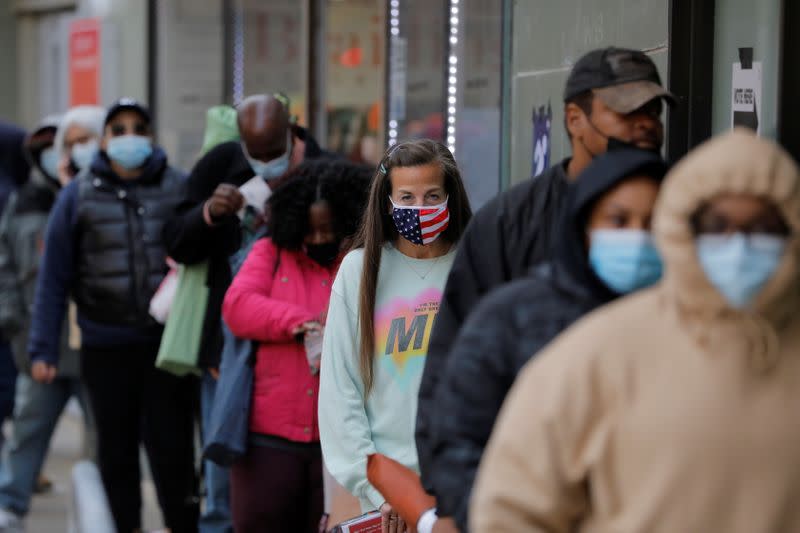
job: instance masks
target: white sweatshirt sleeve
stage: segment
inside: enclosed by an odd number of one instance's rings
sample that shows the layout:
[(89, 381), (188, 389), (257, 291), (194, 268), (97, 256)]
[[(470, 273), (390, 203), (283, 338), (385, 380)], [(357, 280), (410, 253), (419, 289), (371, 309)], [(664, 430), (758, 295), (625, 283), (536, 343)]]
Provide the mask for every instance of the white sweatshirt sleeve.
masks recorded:
[[(377, 510), (386, 500), (368, 481), (366, 475), (367, 456), (376, 452), (365, 407), (363, 382), (359, 373), (358, 332), (358, 320), (356, 310), (347, 304), (348, 287), (357, 290), (359, 279), (337, 279), (332, 291), (324, 339), (320, 378), (319, 419), (322, 451), (326, 465), (334, 478), (361, 501), (363, 507), (368, 505)], [(344, 263), (338, 277), (355, 277), (356, 269), (348, 269)], [(349, 301), (357, 302), (357, 294)]]

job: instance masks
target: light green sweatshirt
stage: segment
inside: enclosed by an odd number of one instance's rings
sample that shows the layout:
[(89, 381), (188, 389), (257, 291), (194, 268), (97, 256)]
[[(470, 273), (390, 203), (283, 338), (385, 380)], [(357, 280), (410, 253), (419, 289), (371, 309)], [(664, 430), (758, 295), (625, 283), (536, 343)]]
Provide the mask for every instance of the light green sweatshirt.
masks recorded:
[(319, 404), (319, 420), (322, 449), (326, 466), (339, 483), (358, 498), (364, 512), (379, 508), (386, 500), (366, 479), (366, 461), (369, 454), (381, 453), (418, 472), (419, 468), (414, 436), (418, 393), (430, 337), (445, 285), (455, 254), (455, 249), (438, 259), (418, 260), (403, 255), (391, 245), (386, 245), (382, 253), (376, 294), (375, 323), (376, 352), (374, 362), (374, 385), (368, 399), (364, 402), (364, 385), (359, 368), (359, 329), (358, 324), (359, 292), (362, 270), (363, 250), (355, 250), (345, 257), (333, 286), (323, 348)]

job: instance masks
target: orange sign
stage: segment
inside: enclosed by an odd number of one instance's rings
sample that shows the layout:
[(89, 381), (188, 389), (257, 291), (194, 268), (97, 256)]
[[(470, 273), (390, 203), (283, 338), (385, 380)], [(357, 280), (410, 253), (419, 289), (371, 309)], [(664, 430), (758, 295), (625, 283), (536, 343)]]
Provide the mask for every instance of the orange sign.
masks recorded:
[(70, 106), (86, 104), (92, 104), (96, 105), (100, 103), (100, 20), (96, 18), (74, 20), (70, 25), (69, 36), (69, 69), (70, 91)]

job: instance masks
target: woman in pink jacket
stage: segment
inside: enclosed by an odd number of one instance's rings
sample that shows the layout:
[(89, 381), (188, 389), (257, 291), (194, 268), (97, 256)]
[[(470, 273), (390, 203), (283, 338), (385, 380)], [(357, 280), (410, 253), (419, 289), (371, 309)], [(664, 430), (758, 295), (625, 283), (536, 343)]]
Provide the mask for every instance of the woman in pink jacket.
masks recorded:
[(275, 191), (268, 201), (270, 236), (257, 242), (225, 296), (223, 307), (223, 319), (237, 337), (258, 342), (250, 418), (250, 440), (246, 456), (231, 468), (231, 504), (236, 533), (257, 532), (315, 532), (323, 512), (322, 462), (317, 417), (319, 381), (319, 352), (332, 283), (336, 275), (345, 242), (355, 231), (364, 207), (370, 172), (348, 163), (329, 161), (304, 162), (287, 183)]

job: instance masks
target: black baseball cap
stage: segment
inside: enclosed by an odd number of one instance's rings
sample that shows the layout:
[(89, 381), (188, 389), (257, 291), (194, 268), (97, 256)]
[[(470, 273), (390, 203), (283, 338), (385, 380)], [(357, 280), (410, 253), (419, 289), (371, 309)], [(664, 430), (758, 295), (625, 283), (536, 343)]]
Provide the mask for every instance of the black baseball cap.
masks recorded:
[(124, 97), (112, 104), (108, 111), (105, 119), (104, 126), (108, 125), (114, 117), (123, 111), (134, 111), (141, 115), (142, 117), (148, 125), (151, 123), (151, 116), (148, 108), (133, 98)]
[(638, 50), (613, 47), (603, 49), (593, 50), (582, 57), (576, 62), (568, 78), (564, 93), (564, 102), (569, 101), (581, 93), (591, 91), (610, 108), (618, 113), (627, 114), (641, 107), (652, 100), (660, 98), (672, 106), (677, 102), (675, 96), (663, 87), (657, 68), (648, 55)]

